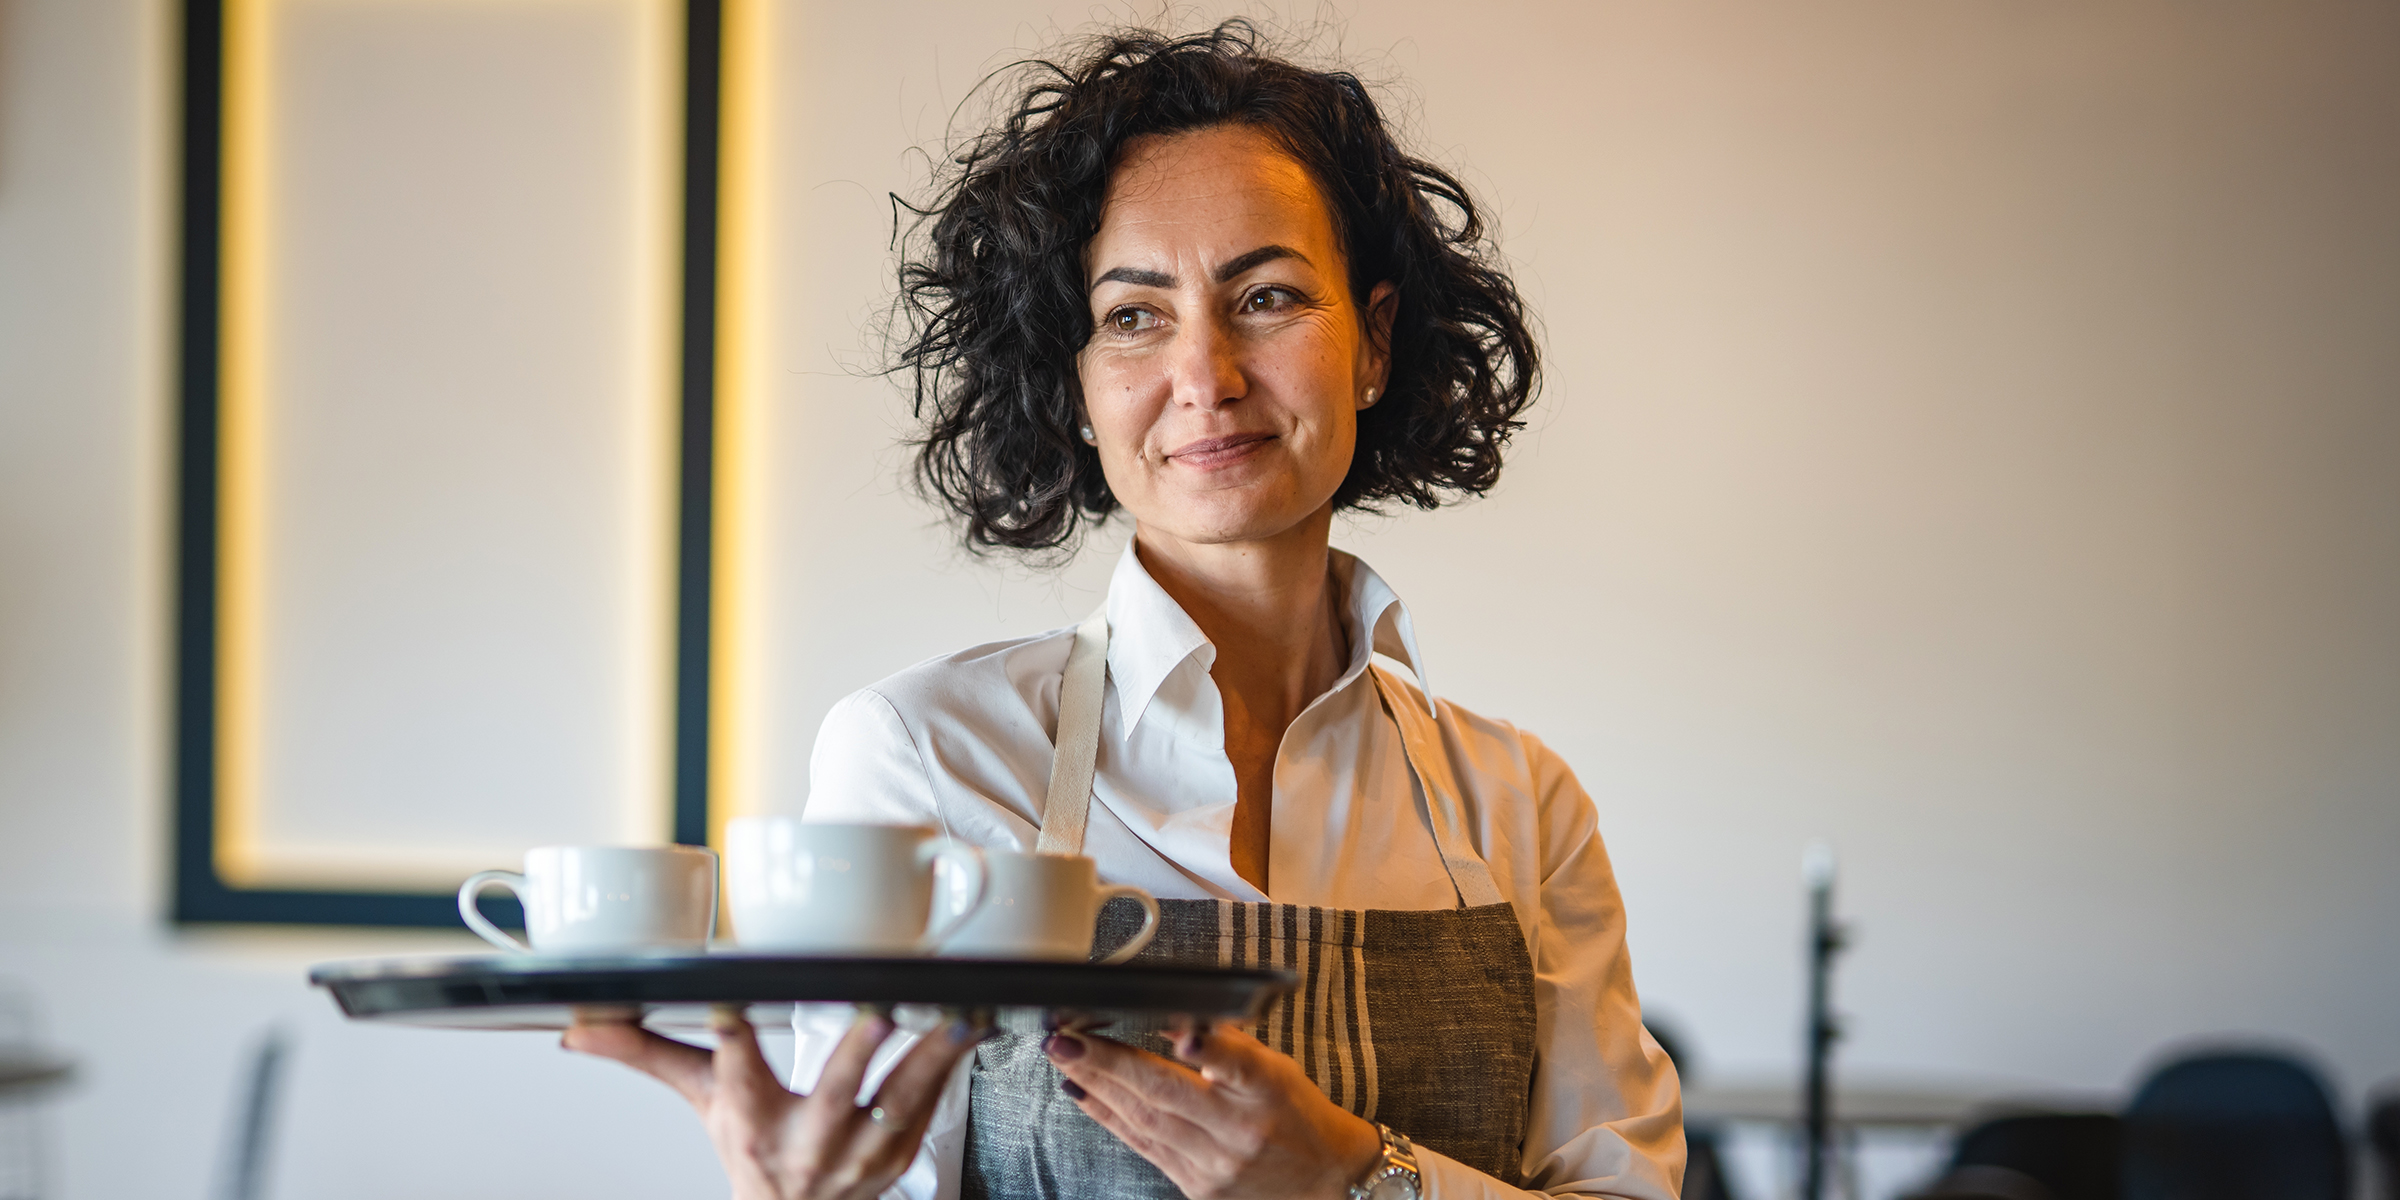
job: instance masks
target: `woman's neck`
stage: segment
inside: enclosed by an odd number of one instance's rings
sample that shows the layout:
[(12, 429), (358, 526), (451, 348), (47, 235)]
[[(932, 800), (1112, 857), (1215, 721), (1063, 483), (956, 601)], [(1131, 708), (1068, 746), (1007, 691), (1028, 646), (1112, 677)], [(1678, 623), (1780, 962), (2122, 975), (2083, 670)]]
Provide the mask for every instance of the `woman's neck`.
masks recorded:
[(1263, 893), (1268, 892), (1274, 765), (1284, 733), (1302, 710), (1340, 677), (1349, 652), (1329, 569), (1330, 504), (1301, 525), (1267, 540), (1237, 543), (1193, 543), (1137, 527), (1135, 549), (1152, 578), (1183, 608), (1217, 650), (1211, 673), (1223, 703), (1225, 750), (1236, 777), (1237, 797), (1229, 832), (1229, 860), (1233, 870)]
[(1195, 622), (1217, 650), (1211, 674), (1221, 690), (1237, 693), (1246, 711), (1279, 733), (1309, 702), (1332, 686), (1347, 663), (1348, 646), (1329, 570), (1330, 506), (1274, 538), (1236, 543), (1192, 543), (1137, 527), (1135, 548), (1147, 572)]

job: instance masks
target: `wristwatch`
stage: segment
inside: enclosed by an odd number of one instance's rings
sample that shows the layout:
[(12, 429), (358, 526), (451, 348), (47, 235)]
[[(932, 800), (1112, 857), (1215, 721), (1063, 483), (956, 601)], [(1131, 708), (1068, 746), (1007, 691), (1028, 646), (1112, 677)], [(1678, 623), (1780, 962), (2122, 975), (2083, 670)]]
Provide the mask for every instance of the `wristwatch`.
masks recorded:
[(1377, 1127), (1382, 1139), (1381, 1155), (1361, 1180), (1349, 1189), (1347, 1200), (1419, 1200), (1423, 1192), (1421, 1178), (1411, 1145), (1405, 1136), (1378, 1122)]

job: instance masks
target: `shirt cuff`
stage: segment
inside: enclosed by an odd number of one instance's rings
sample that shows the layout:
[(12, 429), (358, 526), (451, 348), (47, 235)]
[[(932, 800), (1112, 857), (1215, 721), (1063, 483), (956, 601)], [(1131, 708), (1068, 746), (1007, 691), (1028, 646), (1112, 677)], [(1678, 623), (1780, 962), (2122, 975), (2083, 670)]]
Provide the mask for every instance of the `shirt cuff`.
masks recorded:
[(1421, 1145), (1411, 1143), (1421, 1179), (1423, 1200), (1483, 1200), (1487, 1198), (1505, 1198), (1514, 1200), (1525, 1197), (1542, 1197), (1544, 1193), (1527, 1191), (1506, 1185), (1494, 1177)]

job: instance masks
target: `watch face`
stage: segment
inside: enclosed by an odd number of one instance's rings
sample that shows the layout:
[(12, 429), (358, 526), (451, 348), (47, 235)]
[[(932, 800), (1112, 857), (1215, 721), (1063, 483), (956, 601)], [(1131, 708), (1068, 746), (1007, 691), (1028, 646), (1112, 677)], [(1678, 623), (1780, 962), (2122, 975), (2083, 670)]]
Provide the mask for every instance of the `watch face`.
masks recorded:
[(1392, 1175), (1378, 1181), (1369, 1193), (1370, 1200), (1419, 1200), (1420, 1192), (1416, 1180), (1408, 1175)]

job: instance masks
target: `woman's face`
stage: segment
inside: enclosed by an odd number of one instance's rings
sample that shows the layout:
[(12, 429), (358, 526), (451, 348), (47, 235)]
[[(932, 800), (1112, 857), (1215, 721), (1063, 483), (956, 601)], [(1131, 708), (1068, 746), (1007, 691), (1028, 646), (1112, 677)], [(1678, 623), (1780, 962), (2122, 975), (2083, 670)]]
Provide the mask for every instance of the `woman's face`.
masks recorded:
[[(1327, 206), (1306, 170), (1262, 135), (1239, 126), (1135, 141), (1114, 176), (1086, 265), (1093, 334), (1077, 360), (1084, 401), (1107, 482), (1147, 536), (1211, 545), (1271, 539), (1326, 512), (1352, 461), (1358, 413), (1383, 386), (1386, 357), (1349, 289), (1346, 265)], [(1383, 283), (1370, 299), (1388, 330), (1391, 286)]]

